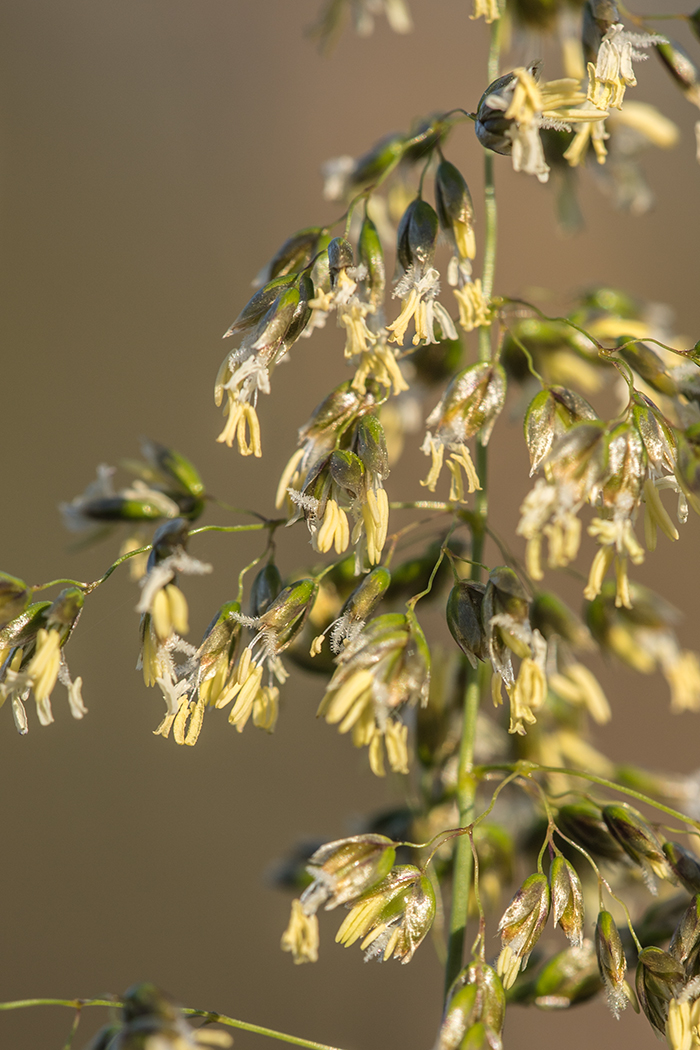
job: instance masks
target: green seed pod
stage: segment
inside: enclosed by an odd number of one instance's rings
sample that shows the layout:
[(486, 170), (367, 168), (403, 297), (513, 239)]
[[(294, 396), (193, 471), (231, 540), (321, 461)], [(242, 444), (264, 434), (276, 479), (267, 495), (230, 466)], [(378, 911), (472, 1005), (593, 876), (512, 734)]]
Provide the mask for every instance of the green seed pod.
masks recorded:
[(599, 495), (602, 505), (613, 510), (622, 502), (625, 507), (640, 499), (647, 472), (647, 461), (643, 443), (640, 434), (632, 424), (625, 423), (613, 428), (607, 439), (607, 477)]
[(582, 42), (586, 62), (596, 62), (599, 48), (603, 37), (615, 23), (619, 23), (620, 19), (617, 5), (614, 0), (586, 0), (583, 11)]
[(334, 443), (336, 433), (345, 427), (352, 418), (361, 411), (362, 407), (372, 403), (372, 398), (363, 398), (351, 385), (352, 380), (348, 380), (337, 387), (316, 407), (310, 419), (299, 429), (299, 444), (326, 436), (332, 438)]
[(335, 451), (330, 455), (329, 467), (331, 476), (334, 482), (354, 498), (358, 498), (363, 493), (365, 474), (365, 469), (362, 461), (356, 454), (346, 451)]
[(663, 852), (673, 872), (690, 894), (700, 894), (700, 861), (695, 854), (674, 842), (668, 841), (662, 845)]
[(272, 629), (277, 637), (276, 654), (280, 653), (289, 646), (302, 629), (316, 597), (318, 585), (314, 579), (301, 579), (285, 587), (271, 603), (260, 619), (261, 629)]
[(204, 492), (204, 485), (195, 466), (190, 461), (175, 450), (150, 440), (143, 440), (142, 445), (142, 450), (149, 463), (176, 486), (192, 496), (201, 497)]
[(677, 462), (675, 468), (675, 474), (681, 489), (695, 512), (700, 514), (700, 435), (695, 428), (691, 428), (683, 434), (678, 434), (678, 445)]
[(690, 956), (695, 953), (700, 945), (700, 897), (695, 895), (684, 913), (673, 934), (669, 947), (669, 953), (681, 964), (686, 965)]
[(257, 574), (251, 587), (250, 600), (250, 615), (257, 618), (264, 614), (281, 591), (283, 586), (282, 580), (279, 570), (274, 562), (268, 562)]
[(498, 960), (497, 971), (506, 990), (513, 984), (521, 967), (525, 967), (531, 953), (541, 934), (549, 914), (550, 900), (549, 884), (545, 875), (536, 873), (527, 878), (515, 895), (500, 920), (498, 929), (501, 935), (502, 949)]
[(241, 610), (240, 603), (236, 601), (230, 601), (223, 604), (204, 632), (203, 639), (197, 653), (200, 664), (202, 681), (208, 677), (207, 673), (222, 657), (231, 658), (235, 644), (241, 628), (240, 622), (237, 618)]
[(676, 83), (686, 95), (690, 96), (693, 101), (698, 100), (699, 75), (696, 67), (689, 56), (681, 46), (672, 40), (666, 40), (653, 46), (660, 60)]
[(374, 834), (362, 834), (325, 844), (315, 851), (307, 863), (306, 870), (314, 879), (301, 896), (302, 907), (307, 915), (314, 914), (320, 905), (324, 904), (325, 910), (331, 910), (342, 904), (350, 904), (379, 884), (390, 872), (394, 864), (396, 852), (395, 844), (385, 836)]
[(379, 419), (373, 415), (364, 415), (358, 423), (355, 441), (355, 449), (365, 468), (368, 472), (383, 481), (387, 478), (390, 472), (388, 462), (388, 457), (384, 429)]
[(366, 214), (361, 228), (358, 246), (359, 262), (367, 268), (367, 276), (365, 284), (369, 291), (371, 305), (376, 309), (383, 299), (386, 280), (384, 257), (381, 241), (375, 225)]
[(325, 231), (320, 227), (310, 227), (301, 230), (285, 241), (258, 277), (259, 283), (267, 283), (278, 277), (298, 272), (306, 267), (316, 253), (320, 236)]
[[(526, 594), (513, 570), (506, 567), (498, 567), (490, 572), (482, 604), (482, 623), (488, 644), (488, 654), (495, 671), (512, 679), (513, 675), (510, 651), (523, 659), (532, 656), (531, 642), (532, 634), (528, 616), (528, 602)], [(493, 622), (498, 617), (498, 622)]]
[(354, 255), (353, 248), (350, 242), (344, 238), (340, 237), (336, 237), (331, 240), (328, 246), (328, 250), (329, 269), (331, 281), (331, 287), (335, 287), (340, 272), (354, 265)]
[(497, 417), (501, 411), (505, 402), (506, 386), (505, 374), (501, 366), (484, 363), (477, 363), (460, 372), (452, 379), (439, 403), (427, 419), (427, 426), (435, 432), (435, 436), (445, 444), (463, 442), (478, 433), (481, 445), (487, 445)]
[(173, 553), (185, 549), (188, 541), (189, 533), (189, 523), (182, 518), (175, 518), (165, 522), (155, 530), (152, 542), (152, 549), (149, 555), (147, 566), (147, 572)]
[(451, 129), (451, 122), (436, 115), (430, 118), (422, 118), (412, 123), (410, 135), (412, 138), (420, 135), (421, 139), (405, 149), (402, 159), (409, 164), (425, 163), (426, 159), (434, 152), (444, 137)]
[(553, 386), (542, 390), (535, 396), (526, 411), (524, 419), (525, 437), (531, 461), (531, 476), (541, 467), (549, 454), (556, 439), (577, 423), (586, 420), (595, 420), (597, 416), (594, 410), (584, 398), (572, 391), (560, 386)]
[(46, 613), (46, 622), (47, 628), (57, 628), (61, 635), (61, 645), (65, 643), (76, 624), (82, 610), (84, 602), (84, 593), (80, 588), (73, 587), (63, 589), (50, 606)]
[[(152, 496), (145, 496), (141, 498), (116, 496), (97, 498), (83, 502), (80, 507), (81, 516), (95, 522), (133, 522), (137, 521), (154, 522), (177, 513), (178, 505), (154, 491)], [(166, 512), (169, 504), (172, 508), (169, 516)]]
[(447, 624), (454, 640), (467, 657), (475, 669), (477, 665), (477, 659), (484, 660), (488, 658), (488, 645), (482, 619), (482, 604), (486, 588), (483, 584), (465, 580), (455, 584), (449, 595), (446, 610)]
[(386, 593), (391, 582), (391, 574), (386, 568), (376, 567), (365, 576), (346, 601), (341, 612), (341, 617), (346, 617), (355, 622), (366, 622), (379, 604)]
[(473, 227), (474, 221), (474, 212), (472, 200), (467, 183), (457, 168), (447, 160), (442, 160), (438, 167), (435, 177), (435, 192), (436, 208), (440, 226), (450, 237), (461, 259), (473, 259), (475, 255), (475, 243)]
[(595, 933), (595, 945), (600, 975), (606, 989), (609, 1006), (615, 1017), (619, 1017), (620, 1012), (626, 1008), (629, 998), (626, 986), (625, 975), (627, 966), (618, 929), (611, 914), (603, 909), (598, 916)]
[(351, 185), (358, 188), (376, 180), (402, 155), (406, 135), (394, 133), (383, 137), (366, 153), (356, 160), (351, 177)]
[(510, 86), (515, 78), (513, 73), (508, 73), (489, 84), (481, 97), (476, 111), (475, 132), (479, 141), (483, 147), (503, 155), (509, 155), (512, 150), (512, 140), (507, 133), (512, 124), (512, 119), (506, 119), (502, 108), (492, 108), (489, 103), (491, 96), (502, 97), (502, 93)]
[(283, 290), (289, 288), (294, 282), (295, 274), (286, 274), (268, 282), (257, 292), (253, 295), (225, 334), (224, 338), (252, 331), (257, 326)]
[(546, 963), (530, 987), (528, 1001), (534, 1001), (535, 1005), (543, 1009), (559, 1009), (587, 1001), (600, 992), (602, 986), (593, 942), (585, 939), (579, 947), (571, 947), (557, 954)]
[(8, 574), (0, 572), (0, 629), (4, 627), (23, 613), (27, 607), (31, 591), (23, 581)]
[(668, 1016), (668, 1005), (671, 999), (677, 998), (685, 982), (685, 974), (683, 966), (670, 954), (657, 947), (649, 947), (640, 951), (636, 974), (636, 991), (642, 1009), (651, 1025), (664, 1035)]
[(400, 221), (397, 233), (397, 254), (398, 260), (404, 271), (408, 271), (412, 266), (425, 267), (432, 265), (437, 242), (438, 226), (438, 218), (433, 208), (420, 198), (416, 198), (407, 208)]
[(253, 348), (273, 363), (280, 359), (301, 334), (307, 324), (312, 312), (309, 302), (314, 296), (314, 286), (307, 272), (302, 272), (295, 280), (294, 284), (282, 291), (260, 323), (260, 328)]
[(498, 566), (489, 572), (489, 581), (495, 592), (495, 604), (498, 612), (505, 612), (524, 622), (528, 618), (529, 604), (527, 593), (515, 572), (507, 566)]
[(568, 484), (573, 496), (584, 500), (593, 487), (607, 475), (607, 458), (608, 446), (606, 428), (603, 422), (588, 421), (576, 424), (554, 442), (547, 460), (547, 478)]
[(574, 947), (580, 947), (583, 939), (584, 906), (582, 889), (579, 877), (571, 864), (562, 855), (556, 855), (552, 862), (550, 876), (553, 918), (554, 926), (560, 925), (567, 938)]
[(468, 1028), (474, 1023), (479, 1015), (478, 1004), (478, 991), (475, 984), (468, 984), (457, 988), (450, 998), (447, 1005), (434, 1050), (458, 1050)]
[(643, 868), (649, 868), (660, 878), (673, 880), (673, 876), (662, 850), (660, 842), (649, 826), (635, 809), (626, 803), (605, 806), (602, 811), (603, 818), (612, 835), (620, 844), (632, 861)]
[(595, 857), (618, 862), (623, 856), (622, 849), (610, 833), (599, 808), (588, 802), (562, 805), (558, 812), (557, 823), (563, 832)]
[(460, 1045), (460, 1050), (490, 1050), (501, 1045), (500, 1038), (494, 1039), (493, 1034), (489, 1032), (488, 1027), (482, 1022), (477, 1022), (467, 1030), (463, 1039)]
[(52, 604), (49, 600), (30, 604), (24, 612), (4, 626), (0, 632), (0, 650), (19, 648), (24, 648), (35, 639), (39, 630), (46, 627), (47, 614)]
[(649, 347), (642, 343), (634, 343), (621, 347), (618, 352), (619, 356), (652, 388), (665, 396), (674, 397), (678, 392), (676, 381), (665, 367), (660, 357)]
[[(477, 1003), (478, 1015), (473, 1018), (473, 1023), (478, 1020), (484, 1023), (490, 1031), (496, 1035), (500, 1036), (504, 1025), (506, 1005), (506, 994), (501, 980), (495, 969), (475, 958), (470, 965), (460, 972), (452, 987), (455, 991), (455, 997), (459, 992), (460, 986), (475, 987), (478, 993)], [(450, 1003), (455, 1000), (451, 998)]]
[(394, 867), (381, 882), (363, 894), (351, 909), (336, 935), (336, 941), (347, 947), (362, 937), (366, 950), (364, 960), (397, 958), (403, 963), (408, 963), (433, 924), (436, 909), (435, 896), (430, 880), (411, 864)]
[(664, 468), (670, 470), (674, 469), (676, 462), (675, 448), (676, 442), (673, 431), (666, 423), (656, 407), (650, 400), (643, 395), (637, 394), (637, 401), (632, 410), (632, 418), (643, 442), (646, 453), (651, 463), (658, 469)]

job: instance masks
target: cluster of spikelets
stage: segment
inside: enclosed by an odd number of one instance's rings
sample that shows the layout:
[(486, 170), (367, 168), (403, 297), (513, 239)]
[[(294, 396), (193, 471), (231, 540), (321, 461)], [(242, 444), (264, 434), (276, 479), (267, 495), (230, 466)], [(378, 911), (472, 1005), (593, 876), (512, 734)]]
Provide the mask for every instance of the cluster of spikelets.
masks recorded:
[[(661, 839), (636, 809), (626, 804), (582, 802), (562, 805), (550, 821), (544, 846), (549, 846), (549, 872), (540, 869), (527, 877), (499, 919), (501, 950), (493, 965), (487, 963), (483, 927), (471, 963), (461, 971), (450, 989), (436, 1047), (443, 1050), (475, 1045), (500, 1050), (507, 999), (551, 1009), (583, 1002), (603, 990), (616, 1018), (629, 1003), (643, 1010), (653, 1027), (666, 1037), (671, 1050), (688, 1050), (697, 1045), (695, 1031), (700, 1000), (700, 859), (677, 843)], [(347, 947), (360, 940), (366, 959), (409, 961), (432, 925), (436, 911), (434, 884), (425, 867), (395, 864), (397, 843), (382, 835), (368, 833), (324, 844), (306, 862), (307, 884), (301, 896), (293, 901), (290, 922), (282, 938), (282, 949), (291, 952), (296, 963), (317, 961), (319, 948), (317, 909), (333, 910), (343, 904), (347, 913), (334, 939)], [(597, 864), (639, 872), (649, 890), (656, 894), (656, 878), (681, 889), (668, 907), (651, 909), (649, 922), (638, 926), (642, 942), (633, 928), (620, 930), (612, 914), (602, 906), (601, 887), (610, 887), (598, 868)], [(585, 888), (573, 864), (561, 852), (556, 842), (583, 855), (596, 876), (598, 911), (592, 938), (586, 937)], [(571, 945), (545, 961), (539, 956), (534, 979), (522, 975), (551, 915)], [(637, 958), (635, 992), (626, 979), (629, 958)], [(667, 951), (652, 942), (670, 940)]]
[[(505, 687), (510, 702), (509, 736), (478, 742), (490, 759), (526, 756), (544, 766), (579, 766), (608, 776), (611, 764), (583, 739), (578, 712), (604, 723), (611, 715), (604, 692), (577, 654), (593, 643), (641, 673), (662, 672), (670, 685), (673, 710), (700, 709), (700, 662), (677, 642), (672, 608), (628, 577), (645, 555), (634, 528), (643, 513), (646, 549), (654, 550), (659, 530), (672, 541), (680, 535), (661, 496), (670, 489), (678, 499), (678, 523), (700, 508), (700, 391), (697, 350), (683, 350), (639, 306), (604, 288), (585, 296), (567, 318), (548, 319), (529, 305), (487, 295), (471, 270), (477, 251), (474, 210), (466, 179), (442, 151), (464, 111), (453, 111), (383, 140), (360, 159), (340, 158), (326, 165), (325, 199), (348, 204), (343, 235), (331, 237), (334, 224), (305, 228), (286, 240), (255, 282), (257, 290), (225, 334), (236, 341), (216, 375), (215, 399), (226, 415), (219, 441), (247, 456), (263, 454), (258, 397), (271, 391), (271, 374), (298, 341), (335, 317), (352, 375), (327, 395), (304, 426), (278, 485), (277, 502), (287, 518), (262, 524), (270, 537), (243, 611), (243, 569), (236, 598), (221, 604), (198, 647), (187, 642), (189, 613), (180, 578), (212, 571), (187, 550), (209, 496), (194, 465), (173, 450), (146, 441), (143, 462), (125, 464), (137, 479), (116, 490), (111, 468), (99, 467), (97, 480), (63, 509), (68, 527), (101, 536), (121, 522), (130, 528), (121, 550), (139, 589), (140, 663), (146, 684), (159, 686), (167, 708), (156, 733), (190, 746), (198, 740), (207, 713), (226, 708), (229, 725), (274, 730), (288, 657), (329, 675), (317, 714), (367, 751), (373, 773), (409, 774), (413, 732), (426, 796), (424, 823), (432, 839), (456, 822), (455, 777), (464, 664), (448, 683), (455, 654), (442, 660), (431, 685), (431, 653), (415, 613), (416, 600), (446, 582), (438, 574), (445, 552), (453, 565), (446, 624), (471, 667), (486, 669), (496, 706)], [(436, 1050), (483, 1046), (501, 1050), (506, 995), (543, 1006), (571, 1005), (604, 988), (615, 1016), (631, 1001), (675, 1050), (700, 1046), (700, 861), (678, 844), (664, 841), (631, 806), (587, 802), (545, 806), (548, 824), (536, 871), (527, 877), (500, 918), (501, 954), (488, 965), (482, 929), (473, 959), (452, 984)], [(650, 32), (629, 33), (610, 0), (588, 0), (580, 40), (574, 40), (561, 4), (548, 4), (542, 18), (559, 20), (568, 77), (544, 83), (539, 63), (518, 67), (488, 85), (471, 116), (480, 146), (511, 157), (513, 167), (546, 182), (554, 162), (578, 168), (589, 155), (602, 165), (624, 129), (660, 146), (672, 146), (677, 131), (651, 107), (628, 101), (627, 88), (636, 86), (633, 64), (653, 48), (692, 104), (700, 105), (698, 73), (678, 46)], [(493, 567), (485, 584), (465, 578), (452, 532), (418, 558), (388, 572), (389, 501), (384, 485), (430, 386), (443, 388), (426, 422), (422, 451), (431, 461), (423, 486), (434, 493), (446, 466), (456, 526), (470, 524), (465, 504), (482, 486), (471, 453), (486, 448), (511, 386), (522, 396), (532, 473), (542, 474), (524, 502), (518, 532), (526, 541), (526, 572)], [(436, 846), (425, 864), (396, 864), (398, 842), (372, 831), (322, 845), (306, 863), (307, 886), (295, 901), (281, 945), (300, 963), (318, 958), (318, 908), (347, 910), (335, 940), (346, 946), (359, 942), (366, 959), (410, 961), (439, 913), (435, 889), (452, 864), (447, 838)], [(71, 679), (63, 650), (96, 583), (66, 587), (54, 601), (38, 601), (23, 580), (0, 575), (0, 705), (9, 699), (18, 731), (27, 732), (26, 702), (33, 694), (40, 724), (52, 722), (51, 695), (57, 680), (66, 687), (73, 717), (84, 716), (80, 678)], [(603, 906), (601, 863), (684, 887), (665, 949), (622, 928)], [(114, 1050), (134, 1044), (174, 1048), (229, 1044), (222, 1033), (196, 1030), (150, 985), (126, 994), (122, 1019), (96, 1036), (92, 1050)], [(469, 911), (484, 918), (483, 899), (495, 905), (514, 862), (502, 829), (478, 819), (469, 831), (482, 889), (473, 888)], [(587, 531), (599, 544), (586, 584), (586, 627), (553, 595), (536, 589), (548, 568), (567, 568), (578, 556), (583, 506), (595, 508)], [(304, 520), (315, 553), (339, 555), (335, 566), (282, 579), (274, 559), (273, 530)], [(592, 863), (600, 903), (593, 941), (585, 937), (584, 884), (561, 846), (572, 845)], [(529, 981), (522, 974), (550, 916), (571, 942)], [(404, 0), (355, 0), (354, 11), (360, 32), (381, 12), (399, 32), (411, 27)], [(497, 326), (500, 338), (494, 358), (463, 366), (459, 333)], [(588, 401), (608, 375), (618, 377), (621, 411), (611, 420), (601, 419)], [(443, 275), (455, 298), (457, 319), (441, 300), (440, 238), (449, 250)], [(335, 2), (318, 25), (318, 36), (328, 40), (345, 5)], [(386, 253), (394, 248), (396, 265), (391, 295), (401, 306), (389, 320)], [(474, 15), (494, 22), (503, 14), (495, 0), (476, 0)], [(508, 14), (527, 23), (538, 5), (513, 3)], [(625, 980), (631, 954), (637, 955), (636, 994)], [(570, 792), (570, 779), (555, 770), (547, 784)], [(426, 177), (433, 182), (433, 204), (423, 197)], [(641, 190), (626, 203), (640, 211)]]
[(407, 964), (432, 926), (436, 909), (435, 892), (427, 874), (414, 865), (395, 865), (396, 845), (385, 836), (365, 834), (331, 842), (318, 849), (309, 860), (306, 869), (312, 880), (299, 898), (294, 900), (289, 925), (282, 938), (282, 949), (292, 953), (296, 963), (317, 961), (319, 941), (317, 910), (323, 905), (327, 911), (343, 905), (349, 910), (336, 935), (336, 941), (347, 947), (360, 940), (366, 959), (388, 960), (393, 957)]

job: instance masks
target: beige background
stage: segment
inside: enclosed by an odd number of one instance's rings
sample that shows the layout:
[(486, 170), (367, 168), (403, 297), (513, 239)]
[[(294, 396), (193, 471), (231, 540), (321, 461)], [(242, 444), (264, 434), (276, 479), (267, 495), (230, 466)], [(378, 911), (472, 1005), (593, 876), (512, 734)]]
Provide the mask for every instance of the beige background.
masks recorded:
[[(197, 462), (212, 493), (268, 511), (271, 487), (289, 453), (297, 427), (325, 392), (345, 375), (334, 329), (297, 345), (261, 410), (265, 459), (250, 463), (214, 443), (220, 422), (210, 393), (223, 350), (219, 338), (249, 295), (249, 280), (288, 233), (336, 214), (320, 197), (319, 164), (340, 153), (359, 154), (385, 131), (406, 128), (416, 116), (457, 106), (474, 107), (483, 88), (484, 26), (469, 22), (467, 0), (413, 0), (416, 33), (396, 38), (382, 23), (369, 41), (346, 34), (331, 59), (321, 59), (304, 35), (318, 0), (24, 0), (1, 8), (0, 195), (2, 218), (2, 568), (36, 583), (64, 574), (91, 579), (109, 563), (111, 547), (71, 554), (55, 505), (82, 490), (98, 464), (136, 454), (142, 433), (172, 444)], [(409, 967), (363, 967), (359, 952), (333, 946), (334, 921), (322, 921), (322, 956), (319, 965), (295, 968), (277, 949), (289, 902), (263, 884), (272, 859), (303, 836), (335, 838), (352, 830), (355, 817), (398, 798), (396, 785), (376, 782), (349, 743), (313, 719), (321, 684), (298, 674), (285, 693), (285, 709), (272, 739), (250, 728), (240, 737), (220, 719), (191, 751), (151, 736), (162, 703), (133, 670), (137, 648), (134, 588), (122, 574), (92, 596), (68, 653), (74, 673), (82, 674), (89, 718), (76, 724), (56, 691), (56, 724), (19, 739), (3, 709), (0, 998), (116, 994), (138, 979), (153, 979), (182, 1000), (348, 1048), (430, 1047), (439, 1021), (441, 970), (428, 943)], [(614, 214), (586, 177), (581, 182), (588, 229), (575, 240), (561, 240), (554, 231), (550, 191), (497, 161), (502, 239), (496, 289), (510, 295), (552, 284), (563, 297), (590, 283), (609, 282), (676, 307), (680, 330), (697, 340), (698, 188), (690, 109), (654, 62), (640, 68), (639, 98), (655, 99), (683, 128), (683, 142), (673, 153), (648, 157), (649, 178), (660, 200), (652, 214), (639, 218)], [(699, 716), (669, 717), (666, 684), (609, 669), (603, 672), (616, 719), (598, 738), (615, 757), (688, 772), (698, 767)], [(510, 1050), (567, 1040), (567, 1047), (656, 1045), (648, 1027), (629, 1012), (617, 1026), (599, 1002), (566, 1017), (513, 1009), (505, 1033)], [(675, 548), (664, 542), (638, 575), (689, 610), (682, 637), (697, 648), (697, 523), (693, 519)], [(259, 550), (254, 540), (214, 536), (198, 541), (194, 553), (215, 561), (215, 576), (187, 584), (195, 640), (220, 602), (232, 595), (237, 571)], [(498, 427), (492, 469), (494, 519), (507, 534), (526, 486), (522, 437), (517, 424)], [(69, 1011), (44, 1009), (0, 1016), (0, 1046), (20, 1050), (60, 1048), (70, 1023)], [(469, 128), (458, 129), (448, 151), (479, 196), (481, 158)], [(418, 465), (409, 458), (390, 479), (392, 498), (416, 498)], [(309, 555), (302, 529), (281, 538), (282, 571)], [(79, 1047), (101, 1018), (96, 1012), (81, 1025)], [(515, 57), (530, 61), (541, 49), (531, 41)], [(240, 1050), (262, 1044), (240, 1033)], [(206, 520), (230, 521), (222, 510)]]

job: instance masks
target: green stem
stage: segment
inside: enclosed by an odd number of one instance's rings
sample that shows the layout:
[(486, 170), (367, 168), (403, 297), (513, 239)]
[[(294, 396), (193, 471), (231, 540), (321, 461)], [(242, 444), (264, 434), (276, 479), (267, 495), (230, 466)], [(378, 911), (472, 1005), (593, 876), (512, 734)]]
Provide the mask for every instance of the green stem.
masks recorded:
[(419, 509), (432, 510), (440, 512), (452, 512), (457, 509), (458, 505), (450, 502), (425, 500), (419, 501), (390, 501), (389, 506), (390, 510)]
[[(217, 1023), (268, 1037), (313, 1050), (337, 1050), (327, 1044), (308, 1040), (275, 1030), (236, 1019), (218, 1013), (190, 1008), (183, 1008), (182, 1013), (188, 1016), (204, 1018), (208, 1023)], [(91, 1006), (118, 1008), (123, 1004), (117, 999), (27, 999), (0, 1003), (0, 1011), (47, 1005), (64, 1006), (77, 1010)]]
[[(478, 781), (473, 774), (477, 720), (481, 691), (480, 673), (469, 666), (465, 696), (458, 769), (457, 794), (460, 827), (466, 827), (473, 822)], [(472, 844), (469, 838), (461, 837), (456, 844), (454, 865), (448, 953), (445, 978), (445, 990), (446, 994), (463, 965), (464, 943), (473, 870)], [(477, 441), (477, 470), (482, 488), (476, 493), (476, 512), (471, 526), (472, 538), (472, 579), (480, 580), (487, 515), (487, 449)]]
[[(454, 864), (448, 950), (445, 977), (445, 996), (463, 965), (464, 944), (473, 869), (473, 857), (470, 841), (467, 836), (461, 836), (456, 843)], [(473, 774), (474, 745), (476, 736), (476, 725), (480, 695), (480, 690), (477, 672), (470, 667), (465, 695), (462, 735), (460, 744), (457, 795), (460, 827), (471, 825), (474, 819), (477, 781)]]
[[(463, 965), (465, 935), (474, 864), (470, 838), (462, 835), (456, 844), (454, 865), (448, 951), (445, 978), (446, 994)], [(460, 746), (457, 783), (457, 797), (460, 827), (466, 827), (474, 821), (477, 781), (473, 773), (477, 720), (482, 684), (479, 673), (470, 667), (468, 671)], [(484, 161), (485, 193), (485, 234), (482, 279), (482, 292), (488, 300), (492, 295), (494, 279), (497, 242), (497, 219), (494, 178), (493, 153), (485, 150)], [(472, 536), (472, 579), (480, 580), (487, 519), (487, 449), (477, 439), (476, 450), (477, 458), (476, 467), (481, 487), (476, 493), (475, 512), (470, 521)], [(500, 18), (492, 25), (487, 70), (489, 83), (498, 77), (502, 22)], [(479, 329), (479, 361), (491, 360), (491, 327), (485, 326)]]
[(60, 585), (68, 585), (83, 589), (88, 588), (90, 584), (72, 579), (66, 578), (59, 578), (40, 585), (35, 585), (31, 587), (31, 591), (34, 593)]
[(201, 526), (197, 528), (190, 530), (188, 534), (190, 537), (207, 532), (219, 532), (230, 533), (252, 531), (258, 531), (267, 528), (276, 528), (282, 524), (286, 524), (286, 519), (275, 519), (259, 523), (244, 525), (223, 526), (213, 525)]
[(516, 763), (489, 764), (477, 767), (476, 774), (479, 779), (486, 773), (497, 771), (517, 772), (526, 777), (533, 773), (549, 773), (577, 777), (633, 798), (670, 816), (684, 824), (700, 830), (700, 823), (677, 810), (667, 806), (636, 790), (619, 784), (613, 781), (584, 771), (562, 767), (545, 766), (530, 762), (520, 762)]

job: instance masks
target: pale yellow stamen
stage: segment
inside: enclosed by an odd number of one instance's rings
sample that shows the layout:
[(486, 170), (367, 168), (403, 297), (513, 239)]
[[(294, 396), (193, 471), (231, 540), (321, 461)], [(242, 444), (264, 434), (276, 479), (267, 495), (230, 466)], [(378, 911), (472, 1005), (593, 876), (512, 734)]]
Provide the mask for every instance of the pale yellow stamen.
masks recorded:
[(253, 707), (253, 725), (270, 733), (274, 731), (277, 722), (279, 710), (279, 690), (275, 685), (261, 688), (257, 695)]
[(672, 542), (679, 538), (679, 533), (663, 505), (658, 488), (651, 480), (647, 479), (644, 484), (645, 516), (644, 522), (646, 546), (652, 552), (656, 546), (656, 536), (657, 526), (661, 528), (664, 533)]
[(228, 719), (229, 723), (235, 726), (238, 732), (242, 732), (251, 714), (256, 697), (260, 688), (263, 672), (262, 666), (254, 665), (250, 671), (245, 681), (242, 685)]
[(200, 734), (203, 722), (204, 714), (207, 704), (205, 699), (200, 696), (197, 702), (191, 710), (190, 720), (184, 742), (188, 746), (194, 746), (198, 739)]
[(489, 301), (483, 296), (480, 278), (466, 283), (462, 288), (454, 288), (454, 294), (457, 300), (459, 311), (459, 324), (465, 331), (469, 332), (480, 326), (488, 326), (491, 322)]
[(404, 302), (402, 310), (397, 319), (386, 327), (392, 333), (388, 340), (403, 345), (404, 340), (407, 328), (414, 316), (417, 308), (420, 302), (420, 296), (416, 289), (412, 288), (409, 293), (407, 298)]
[(327, 553), (334, 545), (336, 553), (340, 554), (346, 550), (350, 541), (349, 523), (345, 511), (340, 508), (335, 500), (328, 498), (322, 524), (316, 536), (316, 549), (322, 553)]
[(352, 388), (362, 394), (366, 394), (366, 383), (368, 378), (372, 378), (381, 385), (392, 391), (394, 395), (409, 389), (409, 388), (399, 368), (394, 351), (385, 344), (378, 344), (375, 348), (362, 355), (352, 382)]
[(181, 590), (174, 584), (169, 584), (155, 593), (152, 604), (151, 613), (153, 627), (158, 638), (162, 643), (170, 637), (174, 629), (180, 635), (188, 633), (188, 609), (185, 597)]
[(498, 0), (474, 0), (474, 10), (473, 14), (469, 16), (471, 20), (475, 20), (483, 16), (486, 23), (490, 24), (499, 19), (500, 15)]
[(44, 703), (49, 697), (55, 685), (60, 665), (60, 636), (58, 631), (40, 628), (37, 635), (35, 652), (26, 669), (28, 678), (31, 679), (35, 699), (38, 704)]
[(627, 629), (620, 624), (613, 624), (609, 629), (606, 641), (611, 650), (622, 660), (627, 663), (640, 673), (650, 674), (655, 670), (656, 660), (648, 651), (637, 643)]
[(366, 535), (368, 559), (371, 565), (379, 564), (387, 535), (389, 510), (387, 493), (381, 486), (375, 490), (369, 487), (366, 494), (366, 501), (362, 506), (362, 512)]
[(528, 540), (526, 546), (526, 570), (533, 581), (539, 581), (543, 579), (544, 574), (542, 568), (541, 560), (542, 536), (538, 534)]
[(278, 510), (283, 504), (287, 495), (287, 490), (292, 484), (292, 480), (303, 457), (305, 449), (301, 448), (296, 450), (288, 462), (281, 476), (276, 493), (275, 502), (275, 506)]
[[(424, 444), (423, 450), (432, 457), (431, 467), (428, 475), (425, 481), (420, 481), (421, 487), (427, 487), (430, 492), (434, 492), (442, 469), (444, 457), (444, 447), (442, 443), (428, 435)], [(430, 446), (427, 450), (425, 447), (426, 444)]]
[(180, 745), (184, 745), (185, 739), (186, 727), (190, 711), (190, 704), (189, 700), (186, 696), (181, 702), (173, 722), (173, 736), (176, 742)]
[(543, 670), (535, 660), (527, 656), (522, 662), (516, 683), (510, 692), (510, 717), (509, 734), (526, 735), (524, 723), (533, 724), (537, 721), (533, 712), (541, 707), (545, 700), (547, 688), (547, 681)]
[(295, 964), (301, 964), (307, 962), (316, 962), (318, 958), (319, 939), (318, 922), (316, 915), (307, 916), (304, 912), (300, 901), (296, 898), (292, 904), (292, 911), (288, 926), (281, 938), (281, 947), (283, 951), (292, 953)]
[(226, 408), (227, 420), (223, 430), (217, 438), (217, 442), (224, 443), (230, 448), (236, 439), (240, 454), (244, 456), (253, 455), (257, 458), (262, 457), (260, 428), (258, 419), (255, 409), (249, 403), (237, 401), (229, 391), (229, 400)]
[(662, 670), (671, 690), (671, 709), (675, 712), (700, 710), (700, 662), (696, 653), (689, 651), (683, 651), (676, 660), (667, 664)]
[(586, 600), (591, 601), (600, 593), (603, 581), (614, 558), (614, 552), (612, 548), (606, 546), (599, 549), (594, 557), (589, 574), (588, 583), (583, 593)]
[(409, 774), (408, 761), (408, 750), (407, 745), (408, 727), (401, 722), (388, 721), (386, 727), (384, 737), (389, 765), (393, 771), (405, 775)]
[(324, 716), (328, 724), (336, 724), (343, 720), (354, 703), (363, 692), (370, 690), (374, 679), (372, 672), (367, 669), (362, 669), (349, 677), (337, 691), (326, 693), (318, 709), (317, 716)]

